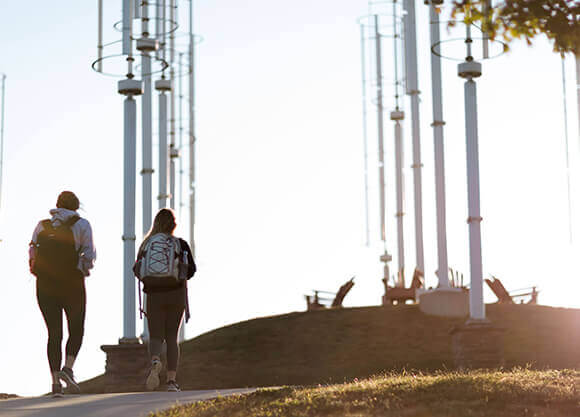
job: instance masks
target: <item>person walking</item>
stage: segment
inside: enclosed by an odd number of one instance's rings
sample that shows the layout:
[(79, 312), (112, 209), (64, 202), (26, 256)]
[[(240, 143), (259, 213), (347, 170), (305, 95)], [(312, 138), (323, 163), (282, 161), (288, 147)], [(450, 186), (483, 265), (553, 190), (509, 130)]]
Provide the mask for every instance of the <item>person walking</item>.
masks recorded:
[[(85, 312), (86, 304), (85, 277), (89, 276), (97, 255), (93, 242), (91, 224), (85, 219), (80, 217), (77, 211), (80, 205), (78, 197), (72, 191), (64, 191), (58, 195), (55, 209), (50, 210), (51, 219), (41, 220), (34, 230), (29, 249), (29, 265), (31, 273), (36, 276), (37, 301), (48, 331), (47, 354), (52, 380), (52, 396), (61, 398), (63, 394), (62, 380), (66, 385), (68, 390), (78, 394), (81, 390), (74, 378), (73, 367), (81, 346), (84, 332)], [(66, 345), (64, 367), (61, 368), (63, 331), (62, 320), (63, 310), (66, 316), (69, 336)]]
[(151, 363), (146, 382), (147, 390), (155, 390), (160, 384), (160, 373), (162, 369), (161, 354), (164, 340), (166, 344), (167, 358), (166, 387), (169, 392), (181, 391), (176, 381), (177, 368), (179, 360), (178, 334), (185, 311), (185, 320), (189, 320), (189, 309), (187, 291), (187, 280), (191, 278), (196, 271), (191, 249), (186, 241), (173, 235), (176, 225), (174, 212), (170, 209), (163, 208), (156, 214), (152, 227), (144, 239), (139, 249), (134, 269), (135, 274), (144, 284), (143, 291), (147, 294), (146, 307), (146, 315), (149, 328), (149, 351)]

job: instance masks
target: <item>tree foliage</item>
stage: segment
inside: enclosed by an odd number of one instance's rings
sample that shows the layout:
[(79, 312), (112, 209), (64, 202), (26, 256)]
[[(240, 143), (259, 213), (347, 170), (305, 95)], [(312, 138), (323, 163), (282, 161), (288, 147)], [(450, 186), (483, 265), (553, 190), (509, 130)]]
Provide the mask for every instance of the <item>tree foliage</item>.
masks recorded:
[(477, 24), (491, 39), (502, 37), (508, 44), (515, 39), (523, 39), (530, 45), (533, 39), (540, 35), (545, 35), (552, 43), (555, 51), (563, 54), (569, 52), (580, 55), (580, 0), (507, 0), (490, 8), (486, 6), (489, 2), (482, 0), (466, 0), (462, 1), (453, 1), (452, 16), (455, 20), (461, 18), (467, 23)]

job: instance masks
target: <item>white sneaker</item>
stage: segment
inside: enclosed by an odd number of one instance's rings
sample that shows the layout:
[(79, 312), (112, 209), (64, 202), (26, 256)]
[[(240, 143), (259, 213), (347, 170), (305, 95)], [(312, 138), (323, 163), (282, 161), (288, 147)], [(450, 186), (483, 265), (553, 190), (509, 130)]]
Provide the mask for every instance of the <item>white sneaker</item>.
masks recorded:
[(179, 386), (178, 385), (175, 381), (168, 381), (167, 384), (167, 391), (170, 392), (179, 392), (181, 391)]
[(151, 363), (151, 367), (146, 381), (146, 385), (147, 389), (151, 391), (156, 389), (160, 385), (160, 380), (159, 375), (162, 369), (162, 364), (160, 360), (155, 359)]

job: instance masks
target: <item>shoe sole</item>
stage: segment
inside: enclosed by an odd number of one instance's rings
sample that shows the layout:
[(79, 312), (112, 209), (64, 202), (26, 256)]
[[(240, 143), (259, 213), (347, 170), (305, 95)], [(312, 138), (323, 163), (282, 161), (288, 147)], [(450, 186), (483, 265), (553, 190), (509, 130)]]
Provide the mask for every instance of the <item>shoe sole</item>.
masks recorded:
[(60, 371), (58, 375), (59, 379), (63, 380), (65, 382), (67, 389), (71, 390), (76, 394), (80, 393), (80, 386), (66, 373), (62, 371)]
[(146, 386), (149, 391), (155, 390), (159, 385), (160, 383), (159, 373), (160, 374), (162, 367), (162, 366), (161, 362), (156, 362), (152, 367), (147, 378), (146, 382)]
[(52, 393), (52, 398), (62, 398), (65, 396), (61, 393), (54, 393), (53, 395)]
[(167, 392), (179, 392), (182, 390), (175, 388), (171, 388), (167, 389)]

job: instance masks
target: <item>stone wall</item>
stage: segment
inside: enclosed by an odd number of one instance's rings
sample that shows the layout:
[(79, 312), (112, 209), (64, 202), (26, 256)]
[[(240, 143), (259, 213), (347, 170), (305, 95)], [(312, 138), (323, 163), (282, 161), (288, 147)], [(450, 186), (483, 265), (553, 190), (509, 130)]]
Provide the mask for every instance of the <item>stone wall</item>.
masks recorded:
[(137, 392), (145, 390), (145, 385), (150, 363), (147, 349), (147, 345), (136, 343), (122, 343), (117, 345), (104, 345), (100, 347), (107, 355), (105, 371), (105, 392), (109, 393), (114, 392)]

